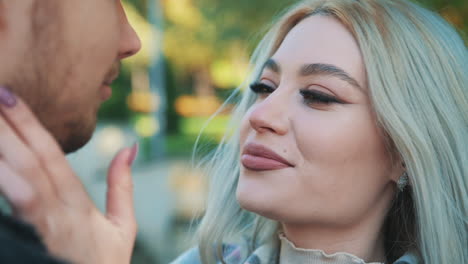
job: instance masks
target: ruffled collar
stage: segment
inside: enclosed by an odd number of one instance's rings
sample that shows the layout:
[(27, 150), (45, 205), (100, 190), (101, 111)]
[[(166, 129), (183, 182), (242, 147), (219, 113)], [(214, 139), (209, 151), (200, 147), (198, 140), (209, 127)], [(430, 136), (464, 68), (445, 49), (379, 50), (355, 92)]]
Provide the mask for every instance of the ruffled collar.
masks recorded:
[(321, 250), (311, 249), (307, 249), (297, 248), (292, 242), (287, 239), (283, 233), (279, 233), (280, 243), (280, 247), (279, 264), (299, 263), (310, 264), (384, 264), (380, 262), (365, 263), (365, 261), (358, 257), (348, 253), (342, 252), (328, 254)]

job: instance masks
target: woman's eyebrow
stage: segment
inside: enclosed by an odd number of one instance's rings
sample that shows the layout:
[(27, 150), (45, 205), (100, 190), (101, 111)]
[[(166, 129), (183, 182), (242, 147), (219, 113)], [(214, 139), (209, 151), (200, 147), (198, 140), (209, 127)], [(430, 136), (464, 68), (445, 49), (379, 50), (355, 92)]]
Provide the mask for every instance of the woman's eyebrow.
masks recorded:
[(276, 73), (280, 73), (281, 71), (281, 69), (277, 63), (274, 59), (270, 58), (264, 64), (262, 68), (262, 72), (265, 69), (269, 69)]
[[(347, 72), (340, 68), (336, 66), (331, 64), (319, 63), (312, 63), (314, 64), (309, 64), (302, 66), (299, 72), (300, 76), (319, 75), (326, 75), (336, 77), (342, 80), (347, 82), (353, 86), (357, 88), (363, 92), (365, 92), (364, 90), (355, 79), (350, 76)], [(277, 62), (271, 58), (264, 63), (262, 71), (268, 69), (276, 73), (281, 73), (281, 68)]]
[(357, 81), (353, 78), (347, 72), (336, 66), (335, 65), (319, 63), (312, 63), (314, 64), (309, 64), (305, 65), (300, 69), (299, 73), (301, 76), (318, 75), (327, 75), (336, 77), (342, 80), (347, 82), (353, 86), (361, 90), (362, 91), (364, 91)]

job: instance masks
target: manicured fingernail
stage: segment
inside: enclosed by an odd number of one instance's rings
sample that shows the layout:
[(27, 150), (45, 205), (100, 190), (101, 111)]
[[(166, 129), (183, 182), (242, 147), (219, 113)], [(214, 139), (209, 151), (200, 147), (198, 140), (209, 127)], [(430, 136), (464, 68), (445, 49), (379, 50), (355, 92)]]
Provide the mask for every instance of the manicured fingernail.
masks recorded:
[(132, 146), (130, 155), (128, 161), (128, 165), (131, 166), (132, 166), (137, 157), (138, 152), (139, 148), (139, 144), (137, 143), (136, 143)]
[(16, 106), (17, 102), (16, 97), (9, 89), (3, 86), (0, 86), (0, 103), (9, 108)]

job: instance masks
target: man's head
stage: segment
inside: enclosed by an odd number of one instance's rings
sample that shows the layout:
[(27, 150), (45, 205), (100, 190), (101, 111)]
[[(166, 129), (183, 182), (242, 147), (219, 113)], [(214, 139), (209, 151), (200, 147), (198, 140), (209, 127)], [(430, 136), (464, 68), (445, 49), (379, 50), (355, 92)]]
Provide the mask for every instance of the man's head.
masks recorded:
[(2, 63), (0, 67), (0, 84), (8, 87), (27, 102), (43, 124), (56, 138), (65, 152), (75, 151), (89, 141), (96, 124), (96, 115), (101, 103), (111, 95), (109, 84), (118, 76), (120, 60), (133, 55), (140, 49), (140, 41), (126, 19), (120, 0), (33, 0), (11, 1), (0, 0), (0, 56)]

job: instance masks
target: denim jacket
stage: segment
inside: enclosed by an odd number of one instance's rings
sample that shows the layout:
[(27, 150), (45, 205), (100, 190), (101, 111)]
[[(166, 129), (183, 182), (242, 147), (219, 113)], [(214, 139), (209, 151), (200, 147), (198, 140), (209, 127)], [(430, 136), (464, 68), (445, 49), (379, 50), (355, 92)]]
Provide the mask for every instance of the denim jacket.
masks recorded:
[[(224, 246), (224, 259), (227, 264), (278, 264), (278, 241), (272, 241), (260, 246), (251, 254), (246, 259), (242, 255), (242, 248), (238, 246), (228, 245)], [(180, 256), (170, 264), (201, 264), (198, 248), (193, 248)], [(416, 255), (410, 252), (408, 252), (392, 264), (420, 264), (422, 263)]]

